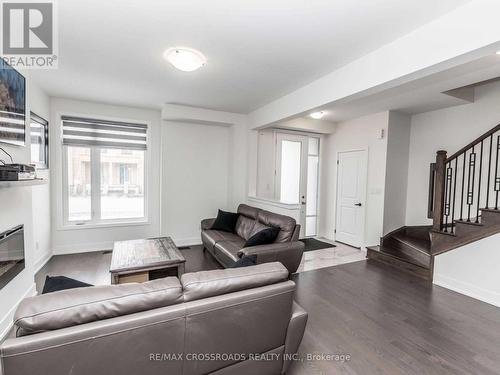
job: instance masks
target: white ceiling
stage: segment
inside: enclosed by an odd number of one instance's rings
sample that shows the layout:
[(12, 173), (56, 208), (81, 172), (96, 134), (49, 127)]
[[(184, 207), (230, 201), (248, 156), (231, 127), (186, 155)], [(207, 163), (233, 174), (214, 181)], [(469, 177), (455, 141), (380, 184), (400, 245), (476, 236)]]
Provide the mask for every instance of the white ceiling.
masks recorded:
[[(442, 15), (469, 1), (467, 0), (201, 0), (107, 0), (58, 0), (60, 57), (58, 70), (32, 70), (31, 75), (50, 95), (63, 97), (143, 107), (160, 108), (163, 103), (176, 103), (234, 112), (247, 113), (346, 64)], [(189, 73), (177, 71), (162, 59), (162, 53), (166, 48), (179, 45), (200, 49), (208, 59), (208, 64), (197, 72)]]

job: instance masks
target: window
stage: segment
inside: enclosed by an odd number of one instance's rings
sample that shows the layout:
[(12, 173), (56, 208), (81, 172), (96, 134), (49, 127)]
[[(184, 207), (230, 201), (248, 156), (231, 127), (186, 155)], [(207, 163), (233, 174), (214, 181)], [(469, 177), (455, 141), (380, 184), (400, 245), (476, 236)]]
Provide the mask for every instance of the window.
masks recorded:
[(62, 116), (65, 180), (64, 199), (65, 203), (64, 218), (65, 225), (104, 224), (118, 222), (143, 221), (146, 216), (145, 207), (146, 203), (145, 190), (145, 156), (147, 145), (147, 126), (142, 124), (133, 124)]
[(48, 123), (49, 122), (32, 112), (30, 114), (30, 127), (31, 149), (31, 163), (35, 165), (38, 169), (48, 169)]
[(101, 149), (100, 161), (101, 181), (101, 218), (105, 220), (116, 219), (139, 218), (144, 217), (144, 151), (136, 150), (131, 151), (120, 149)]
[(318, 192), (319, 170), (319, 138), (309, 137), (308, 142), (308, 154), (307, 161), (308, 165), (307, 170), (307, 197), (306, 216), (305, 235), (308, 237), (317, 235), (318, 211)]

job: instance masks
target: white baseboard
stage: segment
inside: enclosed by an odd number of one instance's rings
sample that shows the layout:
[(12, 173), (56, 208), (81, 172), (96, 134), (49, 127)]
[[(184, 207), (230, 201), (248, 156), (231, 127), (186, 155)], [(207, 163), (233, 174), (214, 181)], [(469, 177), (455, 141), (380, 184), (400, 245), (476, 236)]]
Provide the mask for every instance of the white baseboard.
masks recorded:
[(434, 284), (454, 291), (468, 296), (487, 303), (491, 304), (495, 306), (500, 307), (500, 293), (482, 288), (475, 285), (440, 274), (434, 274), (433, 281)]
[(51, 259), (53, 255), (51, 251), (46, 254), (35, 263), (34, 270), (34, 274), (38, 273), (43, 266)]
[[(91, 252), (113, 250), (113, 241), (105, 241), (107, 242), (102, 242), (90, 244), (56, 246), (53, 250), (53, 255), (62, 255), (82, 253)], [(202, 243), (200, 237), (195, 237), (191, 238), (180, 238), (182, 239), (173, 238), (174, 243), (178, 246), (190, 246), (199, 245)]]
[(187, 238), (181, 239), (173, 238), (174, 243), (179, 247), (186, 246), (202, 245), (201, 238), (199, 237), (195, 237), (193, 238)]
[(0, 322), (0, 341), (3, 341), (9, 333), (13, 326), (13, 320), (14, 314), (19, 304), (23, 299), (27, 297), (36, 295), (36, 284), (34, 283), (24, 292), (20, 298), (3, 318)]
[(113, 250), (113, 241), (107, 241), (103, 242), (86, 244), (75, 244), (71, 245), (55, 246), (53, 250), (53, 255), (61, 255), (82, 253), (91, 252)]

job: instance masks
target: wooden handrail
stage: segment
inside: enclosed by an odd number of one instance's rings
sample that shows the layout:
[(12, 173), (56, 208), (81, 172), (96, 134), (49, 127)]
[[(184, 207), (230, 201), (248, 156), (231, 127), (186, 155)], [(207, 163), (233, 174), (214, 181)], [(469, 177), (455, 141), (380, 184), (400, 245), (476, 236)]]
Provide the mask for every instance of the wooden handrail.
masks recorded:
[(471, 148), (487, 138), (493, 134), (500, 130), (500, 124), (499, 124), (473, 141), (456, 152), (446, 159), (446, 163), (447, 163), (453, 160)]
[(433, 230), (437, 231), (441, 231), (443, 224), (443, 213), (445, 201), (445, 176), (446, 162), (447, 160), (446, 155), (446, 151), (441, 150), (437, 152), (436, 158), (436, 162), (434, 168), (434, 185), (433, 208), (432, 212), (433, 218)]
[(427, 217), (430, 219), (434, 218), (433, 217), (434, 197), (435, 177), (435, 163), (431, 163), (430, 166), (429, 177), (428, 206), (428, 212)]

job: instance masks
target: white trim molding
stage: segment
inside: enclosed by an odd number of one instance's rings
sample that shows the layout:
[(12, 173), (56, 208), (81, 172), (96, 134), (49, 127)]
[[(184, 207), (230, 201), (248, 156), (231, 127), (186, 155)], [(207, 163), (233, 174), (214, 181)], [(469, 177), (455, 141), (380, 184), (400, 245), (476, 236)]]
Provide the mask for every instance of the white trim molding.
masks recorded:
[(99, 242), (88, 244), (89, 243), (81, 244), (71, 244), (60, 246), (55, 246), (53, 250), (53, 255), (61, 255), (72, 254), (93, 252), (100, 251), (108, 251), (113, 249), (113, 243), (115, 242), (109, 241), (102, 241), (104, 242)]
[(500, 307), (500, 293), (482, 288), (472, 284), (459, 280), (437, 273), (435, 273), (433, 279), (433, 284), (446, 288), (473, 298), (490, 304), (495, 306)]

